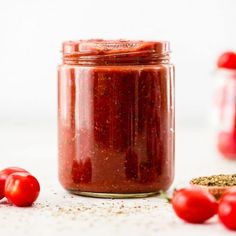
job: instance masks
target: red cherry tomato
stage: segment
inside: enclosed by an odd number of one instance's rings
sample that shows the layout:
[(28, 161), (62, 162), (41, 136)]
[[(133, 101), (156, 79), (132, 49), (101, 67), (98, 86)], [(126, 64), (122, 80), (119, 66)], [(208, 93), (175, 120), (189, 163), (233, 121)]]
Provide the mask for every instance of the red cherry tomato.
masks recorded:
[(218, 211), (218, 215), (220, 220), (227, 228), (232, 230), (236, 230), (236, 188), (232, 188), (232, 189), (226, 192), (221, 198), (219, 204)]
[(6, 180), (10, 174), (17, 172), (27, 172), (27, 171), (21, 168), (17, 167), (11, 167), (4, 169), (1, 171), (0, 172), (0, 199), (4, 198), (5, 194), (4, 196), (4, 189)]
[(5, 195), (9, 202), (13, 203), (14, 205), (22, 207), (25, 206), (30, 206), (36, 200), (38, 196), (40, 191), (40, 187), (39, 183), (35, 177), (28, 173), (12, 173), (7, 179), (5, 185)]
[(236, 69), (236, 53), (232, 52), (226, 52), (222, 54), (219, 58), (217, 64), (218, 68), (232, 69)]
[(190, 223), (202, 223), (210, 218), (216, 214), (217, 210), (217, 203), (215, 199), (211, 194), (204, 190), (197, 188), (192, 188), (194, 187), (190, 188), (184, 188), (176, 191), (171, 201), (174, 210), (177, 215), (178, 216), (182, 219)]

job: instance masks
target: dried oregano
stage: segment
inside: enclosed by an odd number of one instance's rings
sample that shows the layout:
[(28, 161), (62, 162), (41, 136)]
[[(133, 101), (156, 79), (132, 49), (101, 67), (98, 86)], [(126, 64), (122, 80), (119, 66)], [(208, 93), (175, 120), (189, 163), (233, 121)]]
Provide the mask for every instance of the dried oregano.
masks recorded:
[(207, 186), (223, 186), (221, 187), (228, 186), (236, 186), (236, 174), (228, 175), (221, 174), (219, 175), (215, 175), (203, 177), (200, 177), (192, 179), (191, 182), (193, 184)]

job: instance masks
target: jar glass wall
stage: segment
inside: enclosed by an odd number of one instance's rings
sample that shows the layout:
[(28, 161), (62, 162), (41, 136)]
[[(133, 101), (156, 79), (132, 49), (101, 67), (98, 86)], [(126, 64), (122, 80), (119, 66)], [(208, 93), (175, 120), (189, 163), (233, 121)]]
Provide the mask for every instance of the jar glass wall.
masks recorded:
[(217, 136), (216, 134), (217, 140), (217, 147), (220, 154), (225, 158), (235, 160), (236, 158), (236, 71), (228, 69), (222, 69), (222, 67), (218, 73), (218, 76), (221, 82), (218, 87), (215, 94), (215, 102), (218, 113)]

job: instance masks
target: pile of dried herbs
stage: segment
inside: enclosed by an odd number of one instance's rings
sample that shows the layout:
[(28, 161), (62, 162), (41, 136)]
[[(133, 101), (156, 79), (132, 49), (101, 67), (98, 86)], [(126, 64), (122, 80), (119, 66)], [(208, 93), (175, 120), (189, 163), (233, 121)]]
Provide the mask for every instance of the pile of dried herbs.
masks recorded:
[(219, 175), (215, 175), (203, 177), (200, 177), (192, 179), (191, 182), (193, 184), (205, 186), (219, 186), (223, 187), (228, 186), (236, 186), (236, 174), (228, 175), (221, 174)]

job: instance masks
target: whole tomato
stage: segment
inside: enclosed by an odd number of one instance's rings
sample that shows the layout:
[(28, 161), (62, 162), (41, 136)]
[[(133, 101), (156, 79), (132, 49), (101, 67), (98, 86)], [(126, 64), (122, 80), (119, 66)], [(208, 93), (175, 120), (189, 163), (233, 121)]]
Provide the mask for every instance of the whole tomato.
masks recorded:
[(223, 53), (219, 58), (217, 64), (218, 68), (232, 69), (236, 69), (236, 53), (231, 51), (230, 51)]
[(218, 210), (218, 215), (220, 220), (227, 228), (232, 230), (236, 230), (236, 187), (235, 187), (224, 193), (220, 200)]
[(35, 177), (28, 173), (22, 173), (14, 173), (9, 176), (6, 181), (5, 186), (5, 195), (9, 202), (13, 203), (14, 205), (22, 207), (26, 206), (30, 206), (36, 200), (38, 196), (40, 191), (40, 187), (39, 183)]
[(0, 199), (4, 198), (5, 197), (4, 192), (5, 184), (6, 180), (10, 174), (11, 175), (12, 173), (21, 172), (25, 172), (29, 173), (27, 171), (21, 168), (17, 167), (9, 167), (0, 171)]
[(171, 201), (174, 210), (177, 215), (178, 216), (182, 219), (190, 223), (202, 223), (210, 218), (216, 214), (218, 205), (214, 197), (208, 192), (198, 188), (193, 187), (189, 188), (184, 188), (176, 191)]

